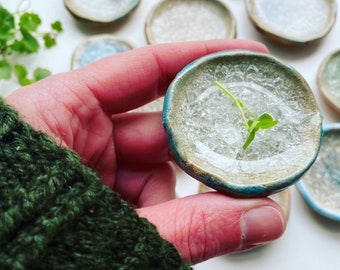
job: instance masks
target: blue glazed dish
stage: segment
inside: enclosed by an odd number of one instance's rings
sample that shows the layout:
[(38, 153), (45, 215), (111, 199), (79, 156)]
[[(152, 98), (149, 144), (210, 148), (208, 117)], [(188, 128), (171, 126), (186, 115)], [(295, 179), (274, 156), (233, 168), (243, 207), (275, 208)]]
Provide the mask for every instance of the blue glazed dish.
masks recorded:
[(310, 169), (297, 184), (298, 190), (309, 207), (322, 216), (335, 221), (340, 221), (340, 123), (330, 123), (323, 126), (324, 134), (322, 140), (319, 154), (316, 161)]
[[(316, 159), (319, 150), (322, 130), (322, 118), (310, 87), (298, 72), (270, 55), (255, 52), (234, 50), (221, 52), (208, 55), (196, 60), (179, 72), (169, 87), (164, 100), (163, 115), (163, 124), (169, 141), (170, 149), (177, 164), (187, 173), (207, 186), (224, 193), (239, 197), (255, 197), (266, 196), (282, 190), (295, 183), (306, 172)], [(237, 108), (230, 98), (213, 83), (218, 81), (227, 88), (240, 100), (259, 115), (265, 112), (269, 113), (279, 120), (278, 124), (270, 130), (260, 131), (248, 148), (244, 150), (242, 146), (247, 135), (247, 130)]]
[(118, 38), (112, 35), (106, 34), (96, 35), (92, 36), (79, 44), (75, 49), (72, 56), (71, 65), (71, 70), (76, 69), (84, 66), (100, 59), (117, 54), (133, 49), (133, 46), (126, 41)]

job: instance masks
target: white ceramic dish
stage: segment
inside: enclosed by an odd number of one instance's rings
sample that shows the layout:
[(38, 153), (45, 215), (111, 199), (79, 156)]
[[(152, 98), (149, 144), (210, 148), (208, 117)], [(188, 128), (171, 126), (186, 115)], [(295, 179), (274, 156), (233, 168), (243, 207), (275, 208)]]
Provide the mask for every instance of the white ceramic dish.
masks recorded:
[(224, 4), (217, 0), (173, 0), (169, 1), (165, 0), (156, 5), (151, 12), (145, 24), (145, 32), (147, 40), (149, 44), (187, 41), (226, 38), (234, 38), (236, 35), (236, 22), (228, 7)]
[(336, 0), (252, 0), (247, 0), (245, 1), (247, 8), (248, 14), (256, 29), (269, 39), (280, 43), (292, 45), (303, 45), (322, 38), (331, 30), (336, 20), (337, 6)]

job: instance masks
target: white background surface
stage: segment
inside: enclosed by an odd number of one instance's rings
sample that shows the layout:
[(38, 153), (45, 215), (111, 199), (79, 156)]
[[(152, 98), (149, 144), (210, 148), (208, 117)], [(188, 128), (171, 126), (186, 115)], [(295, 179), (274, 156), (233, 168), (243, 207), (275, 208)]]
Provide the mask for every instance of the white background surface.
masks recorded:
[[(306, 269), (311, 270), (331, 270), (340, 269), (340, 224), (329, 221), (314, 214), (305, 204), (295, 187), (291, 187), (291, 212), (287, 229), (283, 237), (271, 244), (253, 251), (242, 254), (222, 256), (194, 266), (195, 270), (218, 269), (235, 269), (288, 270)], [(74, 48), (87, 37), (94, 34), (110, 33), (127, 40), (135, 47), (140, 47), (146, 45), (146, 40), (144, 32), (144, 23), (152, 7), (159, 1), (155, 0), (143, 0), (136, 10), (122, 23), (116, 27), (100, 28), (91, 27), (74, 19), (65, 8), (62, 0), (31, 0), (31, 6), (30, 10), (40, 14), (47, 30), (47, 24), (60, 19), (64, 27), (64, 32), (58, 39), (58, 46), (50, 50), (43, 51), (37, 55), (26, 57), (22, 60), (33, 68), (40, 66), (48, 68), (54, 73), (69, 71), (71, 58)], [(340, 117), (331, 112), (320, 99), (317, 91), (316, 82), (317, 70), (321, 62), (327, 55), (340, 47), (340, 18), (336, 23), (332, 30), (321, 42), (301, 48), (289, 48), (271, 43), (265, 39), (253, 28), (247, 16), (244, 1), (240, 0), (223, 0), (227, 4), (236, 18), (238, 38), (258, 40), (266, 44), (273, 55), (296, 68), (305, 78), (315, 93), (325, 122), (340, 122)], [(197, 192), (197, 182), (184, 174), (179, 172), (179, 182), (178, 191), (181, 195)], [(0, 94), (4, 96), (10, 91), (18, 87), (14, 82), (0, 82)], [(13, 11), (20, 0), (0, 0), (1, 4)]]

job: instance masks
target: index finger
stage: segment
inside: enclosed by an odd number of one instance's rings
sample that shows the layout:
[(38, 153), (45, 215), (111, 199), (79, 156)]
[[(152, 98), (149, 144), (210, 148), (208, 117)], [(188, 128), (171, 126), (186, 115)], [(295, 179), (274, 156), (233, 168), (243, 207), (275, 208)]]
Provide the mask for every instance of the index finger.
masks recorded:
[(265, 46), (255, 41), (237, 40), (213, 40), (209, 41), (202, 41), (178, 43), (151, 45), (103, 59), (89, 65), (77, 72), (78, 79), (85, 83), (101, 104), (104, 110), (112, 114), (123, 112), (136, 108), (163, 96), (169, 84), (180, 70), (185, 66), (196, 59), (207, 54), (219, 51), (237, 49), (254, 50), (262, 52), (268, 52)]

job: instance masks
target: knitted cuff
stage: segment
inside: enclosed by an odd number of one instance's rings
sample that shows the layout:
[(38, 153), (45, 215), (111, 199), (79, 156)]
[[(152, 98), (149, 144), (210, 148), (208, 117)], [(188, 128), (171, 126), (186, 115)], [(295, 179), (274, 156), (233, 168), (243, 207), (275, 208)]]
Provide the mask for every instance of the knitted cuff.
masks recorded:
[(155, 227), (146, 220), (139, 218), (131, 206), (120, 199), (118, 195), (102, 185), (101, 180), (95, 172), (82, 164), (78, 154), (66, 148), (60, 147), (45, 134), (36, 131), (27, 124), (21, 121), (16, 112), (0, 99), (0, 269), (164, 269), (191, 269), (188, 265), (184, 263), (172, 245), (160, 237)]

